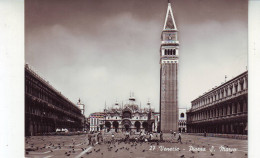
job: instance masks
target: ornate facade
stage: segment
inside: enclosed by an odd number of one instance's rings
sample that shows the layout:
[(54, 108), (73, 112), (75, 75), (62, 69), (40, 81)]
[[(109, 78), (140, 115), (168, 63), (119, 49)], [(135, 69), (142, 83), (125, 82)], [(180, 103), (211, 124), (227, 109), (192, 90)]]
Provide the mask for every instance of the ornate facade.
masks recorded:
[(106, 131), (114, 130), (115, 132), (122, 131), (134, 131), (138, 132), (143, 131), (157, 131), (158, 125), (158, 119), (156, 119), (158, 116), (160, 114), (153, 111), (155, 110), (150, 107), (150, 102), (147, 103), (146, 107), (142, 108), (141, 107), (141, 106), (136, 104), (135, 99), (134, 97), (130, 97), (128, 103), (123, 105), (124, 104), (118, 105), (120, 104), (116, 102), (114, 106), (110, 108), (104, 109), (105, 116), (103, 122), (104, 122), (103, 126), (102, 124), (100, 125), (101, 129), (105, 128)]
[(201, 133), (205, 132), (210, 133), (236, 134), (247, 134), (248, 116), (248, 73), (247, 71), (243, 73), (204, 94), (198, 98), (192, 101), (192, 105), (191, 109), (187, 111), (187, 128), (188, 132), (193, 133)]
[(81, 114), (81, 110), (74, 104), (53, 87), (46, 81), (36, 73), (26, 64), (25, 67), (25, 134), (26, 136), (42, 134), (56, 131), (56, 129), (62, 129), (66, 128), (70, 131), (82, 130), (84, 125), (85, 118), (83, 114)]
[(160, 59), (160, 100), (161, 130), (164, 132), (178, 131), (178, 84), (177, 86), (178, 80), (178, 69), (179, 43), (177, 34), (178, 32), (175, 22), (170, 2), (168, 6), (163, 29), (161, 36)]

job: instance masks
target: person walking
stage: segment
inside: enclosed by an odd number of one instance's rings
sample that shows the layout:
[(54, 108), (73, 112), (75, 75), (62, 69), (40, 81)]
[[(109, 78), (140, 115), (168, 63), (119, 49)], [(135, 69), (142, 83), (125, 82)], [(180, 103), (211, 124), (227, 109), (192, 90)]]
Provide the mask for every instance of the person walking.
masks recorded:
[(114, 136), (115, 137), (113, 132), (111, 136), (112, 140), (111, 143), (114, 143), (114, 138), (115, 140)]
[(181, 137), (181, 133), (179, 131), (178, 136), (178, 143), (179, 141), (182, 145)]
[(101, 144), (101, 133), (99, 131), (97, 135), (97, 140), (98, 144)]
[(96, 136), (94, 132), (91, 138), (91, 145), (94, 146), (95, 146), (96, 142)]
[(149, 137), (149, 141), (152, 141), (153, 136), (152, 132), (150, 132)]
[(163, 139), (163, 132), (161, 130), (160, 135), (160, 140), (162, 143)]
[(91, 139), (92, 135), (91, 131), (88, 135), (88, 139), (89, 143), (88, 145), (91, 145)]
[(174, 133), (175, 132), (171, 131), (171, 139), (173, 144), (174, 142), (174, 137), (175, 139)]

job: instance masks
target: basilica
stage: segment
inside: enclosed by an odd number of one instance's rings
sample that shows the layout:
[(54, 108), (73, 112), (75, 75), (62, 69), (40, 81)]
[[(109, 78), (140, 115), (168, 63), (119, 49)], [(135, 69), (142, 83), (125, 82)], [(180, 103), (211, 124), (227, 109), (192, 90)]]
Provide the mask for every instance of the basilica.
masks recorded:
[[(152, 132), (160, 132), (160, 112), (155, 112), (154, 108), (151, 108), (151, 104), (149, 100), (145, 105), (137, 104), (135, 97), (132, 96), (131, 95), (125, 104), (123, 102), (119, 104), (117, 101), (108, 108), (105, 104), (104, 112), (99, 112), (91, 113), (88, 119), (89, 126), (89, 130), (92, 131), (118, 132), (130, 131), (135, 132), (145, 132), (143, 131)], [(178, 112), (179, 116), (179, 120), (178, 124), (179, 128), (178, 131), (182, 132), (186, 132), (186, 108), (179, 108)]]
[(112, 106), (108, 107), (107, 108), (106, 104), (103, 112), (98, 112), (90, 114), (90, 116), (88, 120), (90, 125), (90, 131), (98, 131), (103, 130), (106, 132), (120, 132), (127, 131), (131, 132), (152, 131), (156, 131), (156, 133), (159, 129), (159, 112), (155, 112), (155, 111), (152, 107), (151, 109), (151, 105), (150, 101), (146, 102), (148, 103), (142, 107), (141, 104), (138, 105), (135, 98), (136, 97), (130, 96), (126, 103), (120, 103), (120, 104), (116, 101)]
[(136, 102), (136, 99), (132, 96), (130, 96), (130, 97), (126, 104), (119, 104), (117, 101), (112, 107), (106, 108), (104, 110), (104, 117), (103, 121), (105, 130), (108, 132), (108, 131), (113, 130), (116, 132), (121, 131), (134, 131), (138, 132), (143, 131), (157, 131), (158, 129), (159, 113), (155, 112), (153, 108), (151, 108), (151, 103), (148, 101), (146, 105), (142, 109), (141, 104), (139, 106)]

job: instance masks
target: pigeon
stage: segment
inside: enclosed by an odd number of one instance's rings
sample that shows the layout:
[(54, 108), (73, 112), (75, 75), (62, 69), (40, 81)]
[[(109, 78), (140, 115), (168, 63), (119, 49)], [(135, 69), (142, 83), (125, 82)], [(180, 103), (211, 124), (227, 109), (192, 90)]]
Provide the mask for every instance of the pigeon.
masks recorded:
[(186, 156), (182, 155), (179, 157), (183, 158)]
[(212, 154), (211, 152), (211, 156), (214, 156), (213, 152)]

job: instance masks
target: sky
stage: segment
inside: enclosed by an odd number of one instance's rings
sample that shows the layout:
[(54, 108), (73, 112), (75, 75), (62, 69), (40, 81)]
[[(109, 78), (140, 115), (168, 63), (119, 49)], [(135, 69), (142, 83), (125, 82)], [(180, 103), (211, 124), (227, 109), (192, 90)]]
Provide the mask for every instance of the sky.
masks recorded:
[[(132, 91), (138, 103), (145, 107), (148, 100), (150, 100), (152, 107), (159, 112), (160, 78), (159, 73), (160, 69), (159, 60), (160, 39), (167, 8), (167, 0), (77, 0), (73, 1), (69, 0), (25, 0), (25, 62), (34, 67), (40, 75), (50, 82), (53, 86), (74, 103), (80, 98), (82, 103), (86, 104), (86, 114), (88, 115), (93, 112), (102, 111), (105, 105), (112, 106), (116, 101), (126, 103)], [(171, 0), (175, 21), (179, 31), (178, 36), (180, 44), (179, 54), (178, 99), (179, 107), (190, 108), (192, 100), (225, 81), (225, 74), (229, 80), (247, 70), (248, 34), (248, 2), (244, 0)]]

